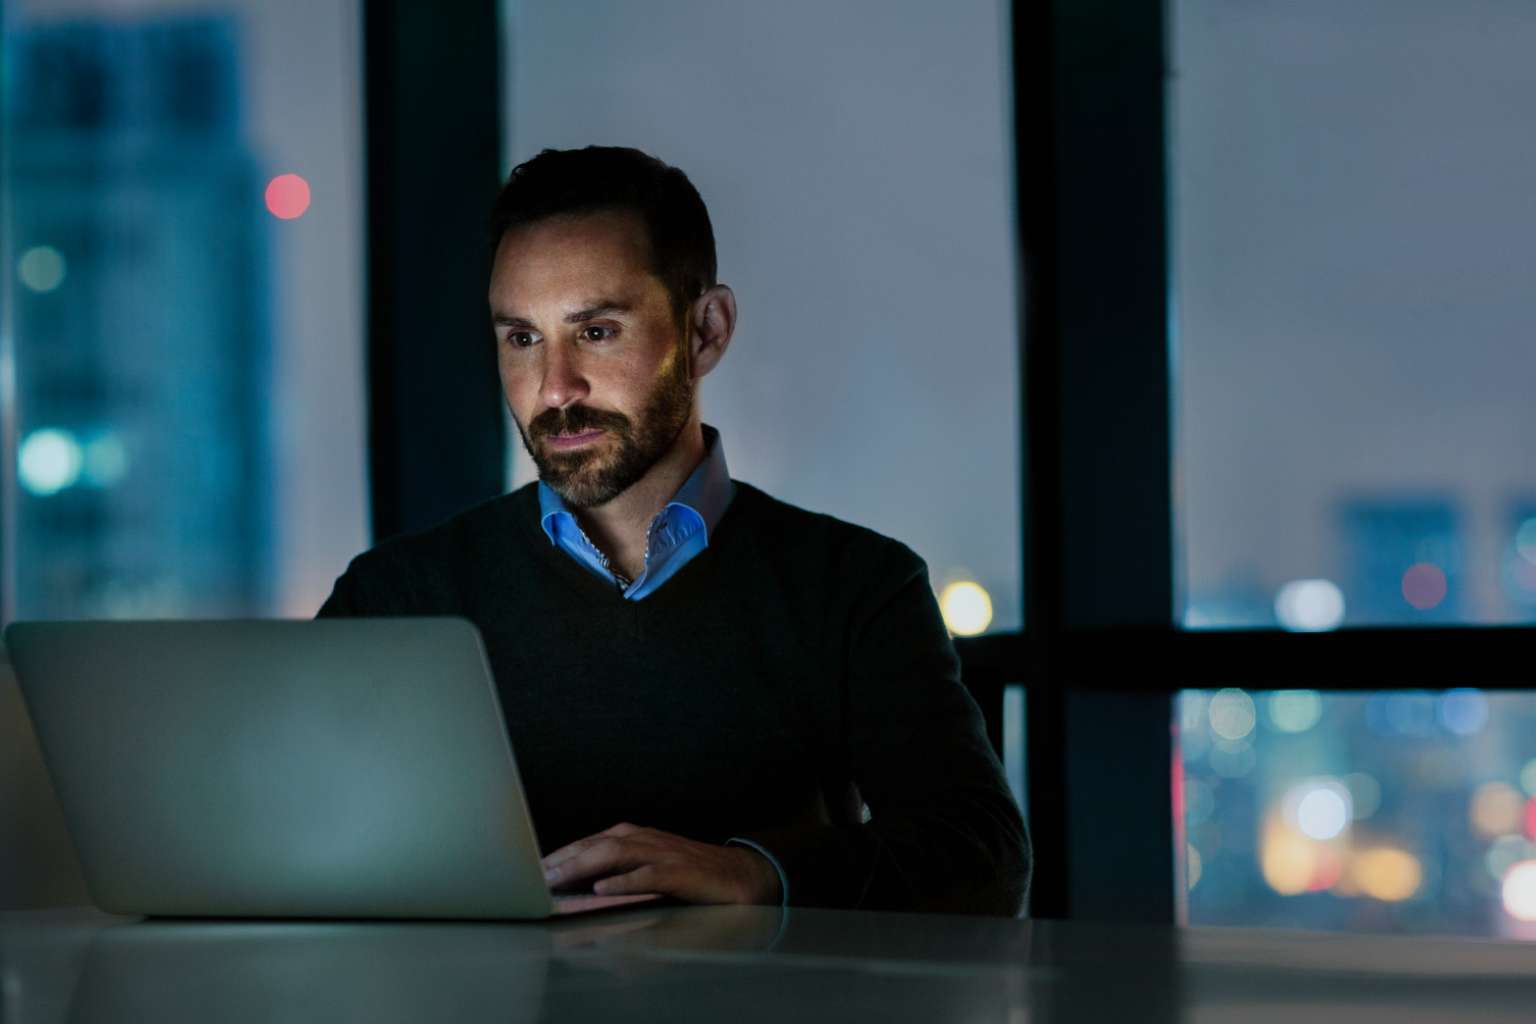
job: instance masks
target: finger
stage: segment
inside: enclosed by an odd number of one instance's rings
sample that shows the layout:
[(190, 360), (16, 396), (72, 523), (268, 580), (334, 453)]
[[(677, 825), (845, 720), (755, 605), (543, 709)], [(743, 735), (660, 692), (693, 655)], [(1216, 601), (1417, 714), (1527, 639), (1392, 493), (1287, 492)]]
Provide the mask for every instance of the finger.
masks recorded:
[(734, 902), (734, 890), (730, 881), (701, 866), (670, 861), (652, 861), (626, 872), (600, 879), (592, 885), (594, 893), (605, 896), (641, 893), (657, 893), (698, 904), (721, 904)]
[(576, 855), (589, 844), (600, 838), (601, 834), (574, 841), (542, 857), (542, 863), (545, 868), (554, 867)]
[(601, 895), (621, 895), (643, 893), (665, 892), (663, 874), (657, 865), (649, 862), (633, 870), (598, 880), (593, 887), (594, 892)]
[(601, 837), (590, 841), (581, 849), (557, 864), (545, 868), (545, 879), (552, 884), (565, 884), (636, 868), (650, 860), (650, 851), (642, 845), (616, 837)]
[(605, 837), (630, 837), (645, 830), (628, 823), (620, 823), (601, 832), (570, 843), (542, 857), (542, 864), (546, 869), (558, 866), (570, 858), (579, 854), (593, 843)]

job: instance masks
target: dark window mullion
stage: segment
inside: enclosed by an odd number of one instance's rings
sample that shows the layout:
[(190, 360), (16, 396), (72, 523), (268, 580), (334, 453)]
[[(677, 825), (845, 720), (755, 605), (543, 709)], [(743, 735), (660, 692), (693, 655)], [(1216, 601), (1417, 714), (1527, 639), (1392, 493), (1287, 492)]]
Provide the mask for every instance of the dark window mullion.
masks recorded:
[(368, 400), (371, 513), (374, 541), (427, 527), (503, 491), (505, 439), (499, 385), (486, 296), (489, 267), (488, 217), (500, 181), (501, 85), (497, 4), (492, 0), (434, 5), (395, 0), (364, 4), (368, 213), (369, 379)]
[(1157, 692), (1237, 686), (1255, 689), (1315, 689), (1349, 691), (1467, 687), (1495, 690), (1536, 689), (1536, 627), (1383, 627), (1304, 633), (1269, 630), (1196, 631), (1147, 629), (1079, 630), (1060, 638), (1079, 686)]
[(1022, 255), (1025, 530), (1028, 790), (1036, 869), (1031, 911), (1038, 916), (1173, 922), (1176, 878), (1169, 774), (1172, 755), (1169, 699), (1165, 692), (1103, 694), (1087, 681), (1071, 631), (1091, 627), (1113, 636), (1120, 627), (1172, 629), (1173, 591), (1163, 103), (1163, 14), (1160, 3), (1125, 4), (1119, 0), (1015, 0), (1013, 14), (1017, 198)]

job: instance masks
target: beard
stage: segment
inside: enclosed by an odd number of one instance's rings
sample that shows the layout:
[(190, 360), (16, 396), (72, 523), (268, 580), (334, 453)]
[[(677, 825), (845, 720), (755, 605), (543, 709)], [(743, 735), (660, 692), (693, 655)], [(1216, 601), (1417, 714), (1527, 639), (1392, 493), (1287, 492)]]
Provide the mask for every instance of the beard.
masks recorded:
[[(526, 429), (513, 416), (525, 448), (536, 465), (540, 479), (568, 504), (582, 509), (603, 505), (636, 483), (672, 448), (691, 416), (694, 391), (685, 360), (674, 350), (668, 368), (643, 405), (637, 423), (620, 413), (595, 410), (580, 405), (546, 410), (532, 419)], [(581, 433), (601, 429), (611, 434), (614, 444), (603, 448), (601, 441), (587, 447), (566, 452), (542, 449), (537, 442), (550, 435)]]

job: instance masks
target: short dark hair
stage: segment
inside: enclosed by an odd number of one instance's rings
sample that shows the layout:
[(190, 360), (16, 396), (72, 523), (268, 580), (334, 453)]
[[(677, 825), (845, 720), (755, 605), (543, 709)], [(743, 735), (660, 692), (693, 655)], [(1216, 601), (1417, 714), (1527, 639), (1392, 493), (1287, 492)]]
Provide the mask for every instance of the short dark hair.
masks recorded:
[(652, 271), (667, 287), (675, 313), (681, 315), (698, 296), (716, 283), (716, 251), (710, 218), (701, 197), (684, 172), (634, 148), (591, 146), (574, 150), (547, 149), (514, 168), (496, 199), (491, 218), (491, 242), (493, 253), (508, 230), (551, 217), (615, 210), (631, 211), (641, 216), (649, 237)]

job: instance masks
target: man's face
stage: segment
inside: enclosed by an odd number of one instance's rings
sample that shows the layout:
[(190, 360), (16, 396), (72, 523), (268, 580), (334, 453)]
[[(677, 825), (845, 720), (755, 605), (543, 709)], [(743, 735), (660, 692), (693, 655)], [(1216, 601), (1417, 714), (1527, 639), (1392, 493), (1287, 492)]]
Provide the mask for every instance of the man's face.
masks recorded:
[(691, 416), (694, 387), (687, 367), (685, 324), (674, 315), (664, 283), (651, 272), (646, 228), (638, 215), (616, 212), (546, 219), (508, 231), (497, 248), (489, 291), (503, 391), (524, 443), (543, 480), (574, 507), (600, 506), (633, 485), (670, 449)]

